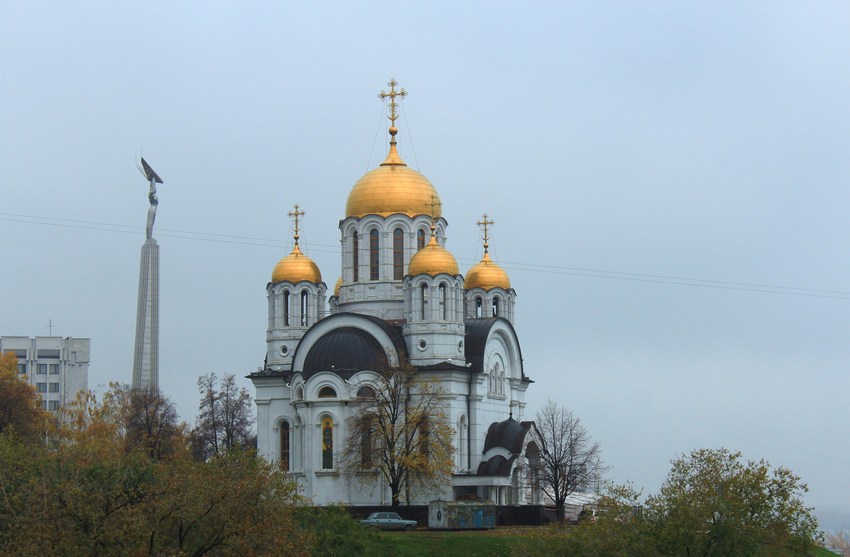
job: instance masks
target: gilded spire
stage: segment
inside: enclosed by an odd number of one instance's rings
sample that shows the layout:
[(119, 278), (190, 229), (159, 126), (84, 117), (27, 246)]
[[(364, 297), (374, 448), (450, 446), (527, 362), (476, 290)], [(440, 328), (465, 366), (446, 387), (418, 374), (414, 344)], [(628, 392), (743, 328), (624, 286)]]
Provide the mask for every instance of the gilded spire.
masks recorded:
[(385, 102), (389, 97), (390, 101), (389, 106), (390, 110), (388, 118), (391, 122), (389, 132), (391, 137), (389, 154), (381, 166), (396, 165), (406, 165), (398, 154), (396, 146), (396, 135), (398, 132), (395, 122), (398, 117), (396, 97), (403, 98), (407, 96), (407, 91), (403, 88), (397, 91), (395, 88), (398, 84), (395, 79), (391, 79), (388, 83), (391, 91), (388, 93), (382, 90), (378, 97)]
[(378, 97), (385, 101), (388, 97), (390, 100), (390, 113), (388, 117), (391, 121), (391, 127), (388, 129), (391, 136), (391, 145), (396, 145), (395, 136), (398, 130), (395, 125), (395, 122), (398, 117), (397, 110), (397, 104), (395, 98), (398, 97), (403, 98), (407, 96), (407, 91), (402, 87), (398, 92), (394, 89), (399, 83), (393, 78), (387, 83), (390, 88), (389, 94), (382, 90)]
[(300, 206), (296, 203), (294, 206), (293, 211), (288, 212), (288, 216), (293, 219), (294, 223), (294, 239), (295, 247), (298, 247), (299, 237), (299, 217), (303, 216), (306, 214), (304, 211), (300, 210)]
[(488, 215), (484, 213), (481, 221), (477, 221), (477, 225), (481, 226), (483, 229), (483, 237), (484, 245), (483, 243), (484, 251), (485, 255), (487, 255), (489, 250), (489, 233), (488, 227), (494, 225), (495, 221), (488, 219)]

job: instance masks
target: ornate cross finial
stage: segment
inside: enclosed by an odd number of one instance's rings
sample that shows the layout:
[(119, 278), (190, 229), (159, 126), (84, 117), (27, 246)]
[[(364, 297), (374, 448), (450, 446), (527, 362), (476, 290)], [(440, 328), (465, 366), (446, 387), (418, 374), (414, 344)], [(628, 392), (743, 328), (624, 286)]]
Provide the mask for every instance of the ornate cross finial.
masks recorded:
[(488, 214), (484, 213), (481, 221), (477, 221), (477, 225), (483, 227), (484, 251), (487, 255), (489, 246), (489, 234), (488, 227), (495, 224), (495, 221), (488, 219)]
[(436, 196), (432, 195), (430, 203), (431, 211), (431, 233), (433, 237), (436, 226), (436, 218), (437, 208), (441, 206), (441, 203)]
[(399, 85), (395, 79), (392, 79), (387, 83), (390, 88), (389, 94), (382, 90), (378, 97), (385, 101), (388, 97), (390, 100), (390, 113), (388, 117), (391, 121), (391, 125), (389, 132), (392, 137), (391, 142), (393, 145), (395, 142), (395, 136), (398, 130), (395, 125), (395, 122), (398, 117), (397, 108), (396, 97), (403, 98), (407, 96), (407, 92), (403, 87), (398, 91), (395, 90), (396, 85)]
[(390, 98), (390, 115), (387, 117), (391, 120), (393, 127), (398, 116), (396, 111), (397, 105), (395, 98), (396, 96), (403, 98), (407, 96), (406, 89), (402, 88), (398, 91), (395, 90), (395, 86), (399, 84), (395, 79), (391, 79), (388, 83), (390, 87), (390, 94), (382, 90), (378, 97), (386, 101), (386, 98)]
[(289, 216), (294, 219), (294, 235), (295, 245), (298, 246), (299, 236), (299, 217), (304, 216), (305, 212), (300, 210), (300, 206), (296, 203), (294, 206), (294, 210), (288, 213)]

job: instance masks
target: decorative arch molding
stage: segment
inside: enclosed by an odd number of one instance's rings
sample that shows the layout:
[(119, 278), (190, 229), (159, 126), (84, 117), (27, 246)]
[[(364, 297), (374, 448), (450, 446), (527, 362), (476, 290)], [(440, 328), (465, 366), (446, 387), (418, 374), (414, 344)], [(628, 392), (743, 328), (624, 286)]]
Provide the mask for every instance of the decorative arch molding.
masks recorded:
[(293, 371), (299, 372), (303, 371), (306, 358), (312, 347), (323, 335), (341, 327), (350, 327), (359, 329), (370, 335), (379, 343), (383, 350), (390, 367), (397, 367), (404, 356), (403, 349), (404, 341), (394, 333), (386, 322), (376, 317), (352, 313), (339, 313), (326, 318), (318, 322), (305, 333), (298, 345), (293, 356)]
[(490, 317), (487, 318), (466, 319), (466, 361), (472, 364), (472, 371), (482, 372), (487, 371), (486, 364), (491, 353), (499, 349), (505, 366), (505, 371), (511, 379), (520, 379), (525, 378), (520, 343), (514, 327), (505, 317)]

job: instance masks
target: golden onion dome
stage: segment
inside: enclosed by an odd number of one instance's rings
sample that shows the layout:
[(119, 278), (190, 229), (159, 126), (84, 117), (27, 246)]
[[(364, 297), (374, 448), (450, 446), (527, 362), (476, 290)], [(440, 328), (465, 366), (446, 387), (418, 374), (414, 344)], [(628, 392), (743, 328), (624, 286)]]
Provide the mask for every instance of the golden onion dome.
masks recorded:
[(481, 288), (488, 291), (494, 288), (510, 289), (510, 281), (507, 273), (496, 263), (490, 259), (489, 255), (486, 251), (481, 261), (471, 268), (466, 275), (464, 282), (464, 289)]
[(456, 261), (453, 255), (438, 243), (434, 234), (432, 233), (431, 239), (428, 245), (419, 250), (411, 259), (408, 270), (408, 274), (412, 276), (423, 274), (427, 274), (431, 276), (435, 276), (440, 273), (446, 273), (451, 275), (455, 275), (459, 274), (459, 269)]
[(334, 296), (339, 297), (340, 290), (343, 283), (343, 281), (342, 277), (339, 277), (335, 285), (334, 290)]
[(386, 160), (377, 168), (367, 173), (359, 179), (350, 192), (346, 205), (346, 217), (362, 217), (369, 214), (375, 214), (383, 217), (398, 213), (413, 217), (420, 215), (427, 215), (437, 218), (441, 217), (440, 201), (436, 189), (425, 176), (407, 166), (399, 156), (396, 146), (393, 142)]
[(297, 243), (296, 243), (291, 253), (279, 261), (274, 268), (272, 275), (272, 283), (277, 283), (283, 281), (288, 281), (294, 283), (306, 281), (316, 284), (322, 282), (320, 270), (314, 261), (302, 253)]

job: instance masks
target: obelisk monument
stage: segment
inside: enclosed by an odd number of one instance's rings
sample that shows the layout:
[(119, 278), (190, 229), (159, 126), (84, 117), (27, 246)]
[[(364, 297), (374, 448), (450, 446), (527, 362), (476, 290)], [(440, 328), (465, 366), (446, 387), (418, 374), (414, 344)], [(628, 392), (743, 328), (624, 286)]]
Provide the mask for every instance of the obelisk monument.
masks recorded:
[(162, 179), (142, 157), (140, 169), (148, 180), (150, 188), (148, 197), (150, 204), (148, 212), (146, 231), (146, 240), (142, 247), (140, 268), (133, 373), (132, 387), (158, 389), (158, 378), (159, 266), (159, 247), (153, 236), (153, 229), (158, 203), (156, 195), (156, 183), (163, 184)]

